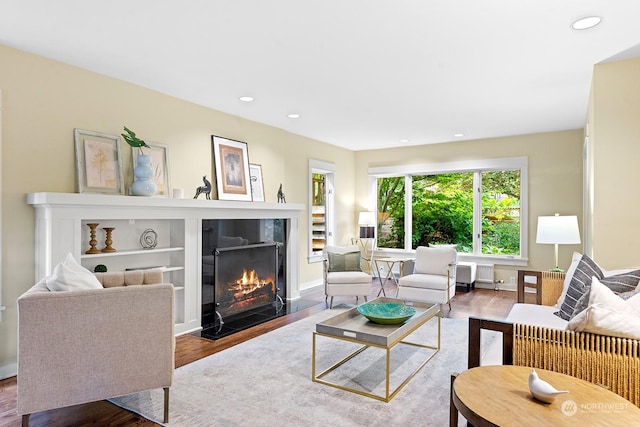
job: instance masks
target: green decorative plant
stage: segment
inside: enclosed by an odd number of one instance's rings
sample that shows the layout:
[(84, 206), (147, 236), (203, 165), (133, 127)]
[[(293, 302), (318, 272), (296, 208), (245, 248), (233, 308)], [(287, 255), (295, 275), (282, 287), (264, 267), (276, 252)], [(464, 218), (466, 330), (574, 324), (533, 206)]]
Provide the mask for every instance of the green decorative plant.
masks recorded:
[(102, 264), (95, 265), (94, 272), (100, 272), (102, 273), (107, 272), (107, 268), (106, 266)]
[(140, 154), (144, 154), (142, 147), (150, 148), (148, 144), (143, 140), (137, 137), (136, 134), (125, 126), (124, 125), (124, 130), (126, 133), (121, 134), (124, 140), (132, 147), (139, 149)]

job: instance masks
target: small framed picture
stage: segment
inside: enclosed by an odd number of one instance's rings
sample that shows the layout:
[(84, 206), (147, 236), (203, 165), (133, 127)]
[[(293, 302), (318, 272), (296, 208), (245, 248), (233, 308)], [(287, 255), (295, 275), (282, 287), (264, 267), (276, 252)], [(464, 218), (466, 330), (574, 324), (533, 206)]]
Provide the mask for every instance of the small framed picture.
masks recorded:
[(74, 132), (77, 178), (78, 192), (83, 193), (124, 194), (123, 173), (120, 146), (120, 137), (76, 128)]
[[(151, 157), (151, 166), (154, 171), (153, 181), (156, 183), (157, 189), (156, 197), (171, 197), (170, 175), (168, 149), (168, 145), (152, 142), (148, 142), (145, 143), (151, 148), (143, 147), (143, 152)], [(132, 160), (134, 169), (137, 165), (137, 155), (140, 153), (138, 148), (132, 147)]]
[(215, 172), (218, 200), (252, 201), (249, 169), (248, 150), (247, 143), (216, 136), (212, 136), (213, 153), (215, 168)]
[(261, 165), (257, 164), (249, 164), (250, 173), (250, 177), (252, 197), (252, 201), (265, 202), (264, 191), (263, 178)]

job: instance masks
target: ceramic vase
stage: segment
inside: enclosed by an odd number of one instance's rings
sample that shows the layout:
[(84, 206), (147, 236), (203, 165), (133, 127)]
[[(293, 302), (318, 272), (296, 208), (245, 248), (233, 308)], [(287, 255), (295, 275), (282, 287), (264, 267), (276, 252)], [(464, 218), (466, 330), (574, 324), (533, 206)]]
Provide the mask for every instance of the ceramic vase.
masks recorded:
[(154, 175), (154, 171), (151, 165), (151, 156), (144, 154), (139, 154), (137, 157), (137, 165), (134, 169), (134, 174), (135, 180), (131, 188), (131, 195), (138, 196), (154, 196), (157, 192), (157, 186), (153, 180)]

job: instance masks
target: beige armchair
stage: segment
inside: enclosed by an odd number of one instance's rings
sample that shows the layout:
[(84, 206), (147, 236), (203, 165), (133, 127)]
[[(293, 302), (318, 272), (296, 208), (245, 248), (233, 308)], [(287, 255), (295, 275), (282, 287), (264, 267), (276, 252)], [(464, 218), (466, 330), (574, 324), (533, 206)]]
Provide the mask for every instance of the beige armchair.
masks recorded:
[(43, 279), (18, 299), (19, 340), (18, 344), (17, 413), (23, 417), (23, 425), (28, 425), (30, 413), (90, 402), (157, 388), (165, 388), (165, 422), (168, 422), (168, 398), (173, 376), (175, 339), (173, 330), (174, 290), (172, 284), (154, 284), (135, 286), (118, 286), (108, 288), (50, 292)]
[(365, 302), (372, 291), (372, 279), (371, 275), (363, 272), (361, 266), (361, 252), (357, 245), (349, 246), (326, 246), (323, 250), (323, 257), (324, 263), (323, 276), (325, 288), (325, 302), (329, 296), (331, 300), (328, 306), (332, 308), (334, 296), (356, 296), (356, 304), (359, 296), (363, 296)]
[(453, 247), (417, 247), (413, 273), (400, 277), (398, 283), (397, 298), (407, 300), (413, 300), (440, 304), (442, 310), (444, 304), (448, 304), (451, 310), (451, 299), (455, 295), (456, 283), (456, 272), (457, 252)]

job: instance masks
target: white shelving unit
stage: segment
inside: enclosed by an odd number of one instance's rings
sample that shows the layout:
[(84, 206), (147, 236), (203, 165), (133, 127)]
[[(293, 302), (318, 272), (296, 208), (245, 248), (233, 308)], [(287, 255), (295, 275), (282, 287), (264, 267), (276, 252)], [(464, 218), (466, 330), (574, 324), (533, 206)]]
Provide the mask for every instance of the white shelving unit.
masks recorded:
[[(92, 271), (98, 263), (105, 265), (109, 271), (162, 267), (165, 281), (173, 284), (175, 288), (175, 333), (182, 334), (201, 329), (201, 265), (202, 219), (230, 218), (278, 218), (288, 219), (287, 260), (287, 299), (299, 298), (298, 271), (299, 255), (298, 216), (305, 206), (300, 204), (284, 204), (218, 201), (67, 193), (29, 193), (26, 201), (36, 209), (36, 246), (35, 250), (36, 272), (36, 281), (50, 274), (54, 266), (70, 252), (85, 267)], [(106, 247), (104, 227), (113, 227), (111, 246), (117, 251), (94, 254), (85, 254), (90, 247), (90, 228), (87, 223), (97, 223), (96, 232), (97, 249)], [(152, 249), (143, 249), (140, 243), (140, 237), (149, 228), (157, 233), (157, 246)]]
[(313, 250), (321, 252), (326, 244), (326, 227), (325, 206), (312, 206), (312, 240)]
[[(92, 272), (98, 264), (107, 266), (108, 271), (119, 271), (136, 269), (163, 268), (163, 282), (174, 284), (176, 305), (175, 314), (177, 326), (185, 323), (184, 298), (185, 286), (184, 269), (185, 237), (183, 219), (158, 219), (146, 218), (121, 220), (109, 219), (81, 220), (81, 240), (89, 250), (90, 230), (88, 223), (98, 223), (96, 230), (97, 249), (106, 247), (105, 241), (106, 233), (102, 230), (106, 227), (115, 228), (112, 232), (112, 246), (117, 250), (113, 252), (105, 252), (97, 254), (87, 254), (84, 247), (80, 255), (80, 263)], [(155, 248), (144, 249), (140, 242), (140, 237), (148, 228), (157, 233), (157, 244)]]

